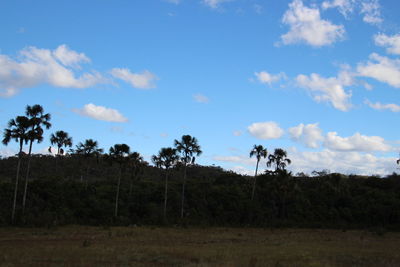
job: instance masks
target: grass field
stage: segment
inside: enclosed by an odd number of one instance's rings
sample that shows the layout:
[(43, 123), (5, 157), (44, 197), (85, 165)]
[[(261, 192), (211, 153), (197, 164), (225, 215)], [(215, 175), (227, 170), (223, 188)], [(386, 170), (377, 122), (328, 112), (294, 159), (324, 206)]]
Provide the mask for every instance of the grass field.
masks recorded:
[(69, 226), (52, 229), (38, 228), (0, 228), (0, 266), (7, 266), (375, 266), (400, 266), (400, 233), (376, 233), (364, 231), (351, 231), (308, 229), (259, 229), (237, 228), (186, 228), (114, 227), (109, 228), (99, 227)]

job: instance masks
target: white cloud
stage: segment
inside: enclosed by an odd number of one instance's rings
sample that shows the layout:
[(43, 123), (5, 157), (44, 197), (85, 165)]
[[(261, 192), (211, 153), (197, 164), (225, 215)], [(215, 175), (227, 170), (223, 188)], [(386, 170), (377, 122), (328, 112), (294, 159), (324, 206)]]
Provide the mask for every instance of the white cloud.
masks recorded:
[(387, 83), (393, 87), (400, 88), (400, 59), (391, 59), (387, 57), (381, 56), (373, 52), (369, 57), (370, 61), (363, 63), (358, 64), (357, 70), (359, 76), (361, 76), (373, 78), (379, 81)]
[(91, 103), (90, 104), (86, 104), (83, 108), (79, 109), (74, 109), (73, 111), (78, 114), (92, 118), (98, 120), (113, 122), (126, 122), (129, 120), (121, 114), (118, 110), (113, 109), (104, 107), (105, 106), (97, 106)]
[(221, 4), (227, 2), (234, 1), (232, 0), (202, 0), (203, 3), (208, 6), (214, 9), (218, 8), (220, 5)]
[(75, 70), (80, 69), (82, 63), (86, 63), (91, 60), (82, 53), (79, 53), (70, 49), (65, 45), (61, 45), (54, 50), (44, 49), (40, 49), (32, 46), (24, 49), (19, 52), (19, 60), (15, 60), (6, 55), (0, 55), (0, 96), (6, 97), (10, 97), (14, 95), (22, 88), (28, 88), (43, 84), (47, 84), (58, 87), (73, 88), (88, 88), (100, 83), (106, 83), (107, 81), (102, 75), (97, 72), (84, 72), (80, 76), (76, 76)]
[(242, 131), (238, 130), (237, 130), (233, 132), (233, 135), (236, 136), (241, 136), (242, 135)]
[(288, 44), (299, 43), (304, 42), (312, 46), (318, 47), (331, 44), (343, 38), (345, 31), (343, 26), (333, 24), (329, 21), (321, 19), (319, 8), (314, 8), (304, 7), (302, 0), (295, 0), (289, 4), (289, 10), (287, 10), (283, 17), (282, 22), (290, 26), (289, 32), (281, 36), (283, 43)]
[(209, 98), (201, 94), (197, 94), (193, 95), (194, 100), (199, 103), (207, 103), (209, 102)]
[(383, 20), (381, 17), (379, 0), (363, 0), (365, 1), (361, 1), (361, 9), (360, 13), (364, 15), (363, 20), (365, 22), (371, 24), (380, 24)]
[(390, 36), (383, 34), (378, 34), (374, 36), (374, 40), (376, 45), (384, 47), (387, 47), (387, 49), (386, 49), (388, 53), (400, 55), (400, 34)]
[(298, 75), (296, 79), (298, 86), (306, 89), (310, 92), (316, 102), (329, 102), (337, 109), (343, 111), (348, 111), (351, 107), (350, 99), (352, 95), (351, 91), (347, 92), (344, 87), (352, 85), (354, 81), (353, 80), (352, 74), (346, 71), (343, 71), (339, 73), (338, 77), (322, 78), (319, 74), (313, 73), (309, 76), (303, 75)]
[(370, 107), (377, 110), (389, 110), (393, 112), (400, 112), (400, 105), (394, 104), (383, 104), (379, 102), (373, 103), (367, 100), (366, 99), (365, 104), (366, 104)]
[(378, 157), (370, 153), (350, 152), (340, 152), (327, 150), (316, 152), (300, 152), (294, 149), (288, 151), (288, 157), (292, 160), (292, 164), (287, 167), (294, 173), (303, 172), (310, 174), (312, 171), (317, 170), (317, 171), (326, 169), (335, 172), (346, 174), (372, 175), (376, 174), (381, 175), (388, 175), (397, 170), (396, 162), (396, 158), (388, 157)]
[(277, 139), (281, 137), (284, 133), (283, 128), (282, 130), (276, 122), (268, 121), (270, 122), (260, 122), (251, 124), (248, 128), (249, 133), (255, 137), (257, 138), (266, 140), (267, 139)]
[(260, 71), (262, 72), (255, 72), (254, 74), (259, 82), (265, 84), (271, 85), (272, 83), (277, 82), (282, 79), (285, 79), (286, 77), (287, 76), (283, 73), (275, 74), (271, 74), (265, 71)]
[(334, 8), (338, 8), (340, 13), (347, 18), (349, 13), (353, 13), (355, 5), (356, 0), (332, 0), (330, 1), (324, 1), (322, 4), (322, 8), (325, 9)]
[(225, 162), (238, 163), (243, 164), (249, 166), (255, 166), (256, 162), (256, 160), (257, 159), (243, 156), (216, 156), (212, 158), (214, 159), (213, 160)]
[(156, 75), (146, 70), (141, 73), (132, 73), (129, 69), (125, 68), (114, 68), (110, 71), (111, 75), (128, 83), (131, 84), (132, 87), (142, 89), (149, 89), (154, 88), (156, 87), (155, 82), (158, 79)]
[(324, 143), (324, 147), (336, 151), (354, 151), (361, 152), (384, 151), (390, 151), (393, 149), (386, 142), (383, 137), (375, 136), (369, 136), (361, 135), (360, 133), (356, 133), (352, 136), (348, 137), (342, 137), (338, 136), (336, 132), (328, 132), (325, 138)]
[(320, 142), (323, 141), (322, 130), (318, 127), (318, 123), (305, 125), (301, 123), (297, 126), (290, 128), (288, 131), (290, 135), (293, 140), (304, 144), (308, 147), (313, 148), (317, 148), (320, 146)]
[(10, 148), (1, 148), (0, 151), (0, 156), (4, 158), (5, 158), (17, 155), (18, 153), (18, 151), (14, 149)]

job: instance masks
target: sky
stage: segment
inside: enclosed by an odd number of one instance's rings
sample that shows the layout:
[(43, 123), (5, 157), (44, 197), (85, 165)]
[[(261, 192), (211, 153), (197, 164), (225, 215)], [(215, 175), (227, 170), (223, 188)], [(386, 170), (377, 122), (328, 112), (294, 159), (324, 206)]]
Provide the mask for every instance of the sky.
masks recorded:
[[(400, 2), (396, 0), (134, 0), (37, 1), (4, 0), (0, 2), (0, 128), (2, 134), (9, 120), (23, 114), (27, 105), (41, 104), (51, 116), (52, 128), (45, 132), (44, 141), (33, 148), (35, 153), (46, 153), (50, 134), (60, 130), (68, 131), (75, 145), (89, 138), (96, 140), (105, 151), (116, 143), (125, 143), (148, 159), (163, 147), (173, 146), (174, 140), (186, 134), (196, 137), (204, 153), (196, 161), (203, 165), (214, 165), (243, 174), (253, 175), (256, 159), (248, 157), (253, 145), (263, 145), (272, 154), (275, 148), (284, 148), (292, 162), (288, 169), (294, 173), (326, 170), (348, 174), (386, 175), (400, 170), (396, 163), (400, 149), (399, 123), (400, 116)], [(14, 141), (6, 146), (0, 144), (0, 154), (4, 157), (15, 154), (19, 148)], [(265, 160), (260, 163), (261, 170), (266, 168)]]

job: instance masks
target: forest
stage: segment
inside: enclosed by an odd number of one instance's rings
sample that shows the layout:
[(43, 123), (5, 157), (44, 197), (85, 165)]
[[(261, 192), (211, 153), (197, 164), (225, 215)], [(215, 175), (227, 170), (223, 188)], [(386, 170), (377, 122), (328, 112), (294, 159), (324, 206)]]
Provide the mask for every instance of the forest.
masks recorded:
[[(15, 156), (0, 158), (0, 225), (41, 226), (47, 227), (72, 224), (105, 226), (116, 225), (154, 225), (264, 227), (289, 227), (349, 229), (377, 229), (400, 230), (400, 176), (394, 173), (385, 177), (346, 175), (324, 171), (308, 175), (301, 173), (293, 174), (285, 169), (291, 163), (290, 156), (282, 149), (278, 148), (270, 152), (260, 144), (249, 149), (249, 156), (257, 159), (254, 176), (241, 175), (217, 166), (203, 166), (196, 164), (196, 159), (202, 152), (198, 140), (188, 134), (175, 141), (172, 147), (161, 148), (158, 154), (152, 156), (152, 164), (144, 160), (139, 152), (131, 151), (129, 144), (116, 144), (106, 151), (98, 147), (97, 141), (91, 139), (83, 140), (74, 146), (71, 138), (66, 131), (58, 131), (50, 135), (50, 142), (57, 150), (54, 155), (32, 154), (33, 145), (43, 141), (43, 133), (51, 128), (51, 117), (40, 105), (26, 106), (25, 114), (10, 120), (3, 132), (2, 144), (6, 145), (13, 141), (18, 142), (20, 150)], [(258, 173), (259, 164), (266, 164), (271, 169), (263, 173)]]

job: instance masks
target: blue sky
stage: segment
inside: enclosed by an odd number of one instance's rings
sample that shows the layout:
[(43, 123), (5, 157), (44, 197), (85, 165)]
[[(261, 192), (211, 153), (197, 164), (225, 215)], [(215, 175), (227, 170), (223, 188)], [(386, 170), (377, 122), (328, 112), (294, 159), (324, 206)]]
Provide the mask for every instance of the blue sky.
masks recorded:
[[(287, 1), (255, 0), (164, 0), (130, 1), (5, 1), (0, 3), (0, 126), (3, 131), (8, 120), (23, 113), (26, 105), (41, 104), (52, 116), (53, 127), (46, 132), (45, 141), (34, 147), (35, 151), (44, 153), (49, 145), (49, 135), (59, 129), (69, 132), (75, 144), (89, 138), (96, 139), (105, 150), (117, 143), (125, 143), (148, 159), (162, 147), (170, 146), (185, 133), (197, 137), (204, 152), (197, 162), (206, 165), (216, 165), (242, 173), (253, 174), (255, 160), (248, 157), (253, 144), (263, 144), (271, 153), (276, 147), (284, 148), (293, 162), (289, 169), (296, 172), (328, 169), (332, 172), (367, 174), (387, 174), (398, 170), (395, 163), (400, 147), (398, 131), (400, 108), (400, 3), (396, 0), (293, 0)], [(0, 155), (7, 156), (16, 152), (17, 146), (13, 143), (6, 146), (0, 145)]]

